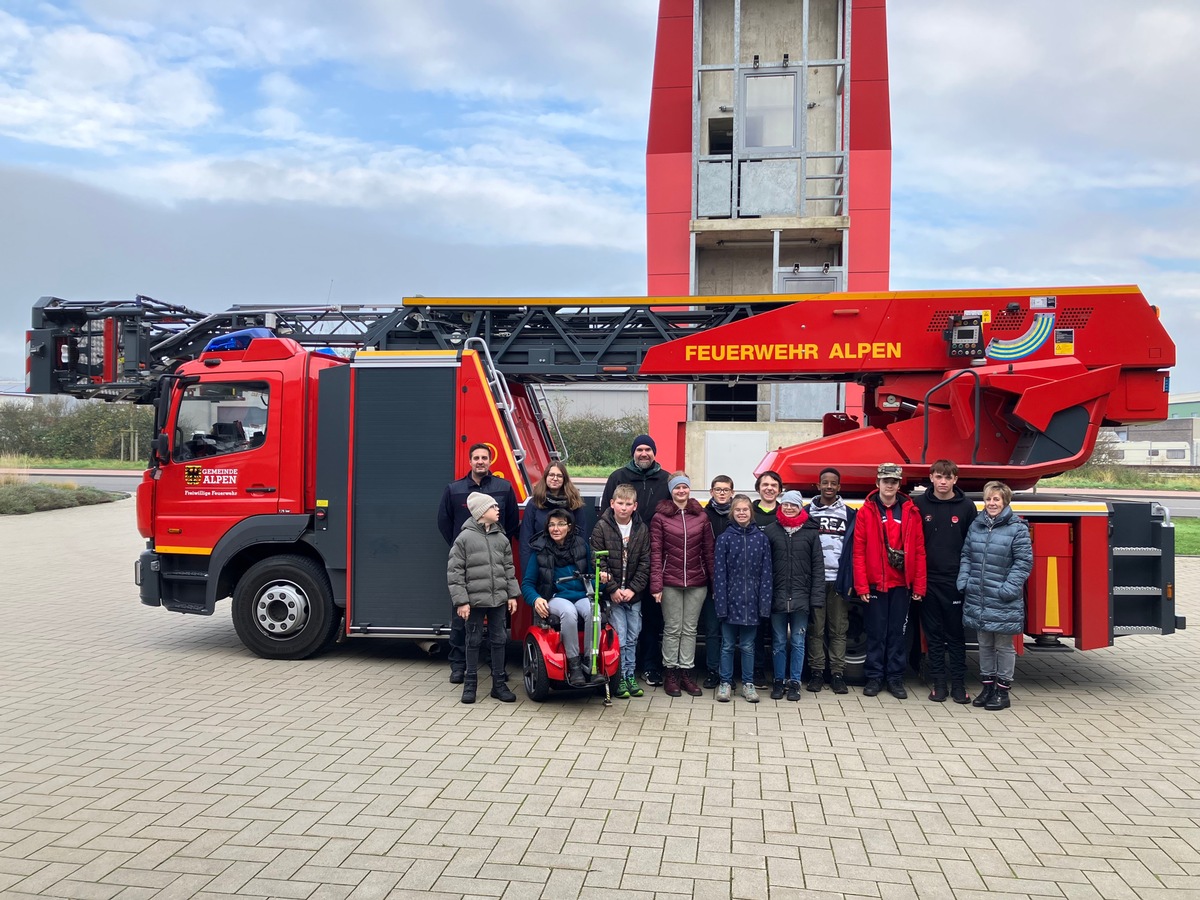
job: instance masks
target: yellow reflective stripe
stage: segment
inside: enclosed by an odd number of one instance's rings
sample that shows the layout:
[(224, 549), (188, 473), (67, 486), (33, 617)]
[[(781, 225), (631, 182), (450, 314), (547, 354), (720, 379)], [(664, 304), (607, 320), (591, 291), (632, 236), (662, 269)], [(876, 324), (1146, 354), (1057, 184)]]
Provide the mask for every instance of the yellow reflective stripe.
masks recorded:
[(1046, 574), (1046, 613), (1044, 627), (1049, 628), (1059, 628), (1061, 625), (1058, 574), (1058, 558), (1050, 555), (1047, 559)]
[(155, 547), (155, 551), (160, 554), (199, 555), (211, 555), (212, 548), (191, 547), (177, 546), (160, 546)]

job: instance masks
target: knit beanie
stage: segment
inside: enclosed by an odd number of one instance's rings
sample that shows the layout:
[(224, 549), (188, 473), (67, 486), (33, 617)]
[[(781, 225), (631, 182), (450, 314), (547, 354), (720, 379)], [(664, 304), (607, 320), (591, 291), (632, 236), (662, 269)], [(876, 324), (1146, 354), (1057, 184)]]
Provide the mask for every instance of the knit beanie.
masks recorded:
[(801, 492), (797, 490), (788, 490), (778, 497), (779, 504), (793, 504), (802, 508), (804, 504), (804, 500)]
[(498, 506), (497, 501), (493, 497), (481, 492), (472, 492), (468, 497), (466, 503), (472, 518), (477, 520), (493, 506)]
[(631, 459), (637, 447), (643, 445), (649, 446), (654, 453), (657, 454), (657, 448), (653, 439), (648, 435), (642, 435), (635, 437), (631, 445), (630, 452)]

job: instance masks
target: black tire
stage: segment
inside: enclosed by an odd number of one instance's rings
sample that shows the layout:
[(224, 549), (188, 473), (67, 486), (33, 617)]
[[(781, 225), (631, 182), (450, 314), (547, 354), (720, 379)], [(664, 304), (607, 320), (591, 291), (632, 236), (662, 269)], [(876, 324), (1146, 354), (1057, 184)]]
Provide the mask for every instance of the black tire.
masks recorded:
[(848, 620), (845, 670), (843, 674), (846, 683), (854, 685), (861, 685), (865, 683), (866, 634), (864, 618), (864, 605), (860, 602), (849, 602), (848, 607)]
[(320, 564), (309, 558), (297, 555), (284, 555), (265, 559), (254, 565), (242, 576), (234, 590), (232, 616), (236, 632), (245, 646), (260, 657), (272, 659), (305, 659), (328, 646), (339, 619), (326, 573)]
[(535, 702), (542, 702), (548, 697), (550, 690), (550, 684), (541, 647), (532, 635), (527, 635), (524, 646), (523, 661), (523, 682), (528, 697)]

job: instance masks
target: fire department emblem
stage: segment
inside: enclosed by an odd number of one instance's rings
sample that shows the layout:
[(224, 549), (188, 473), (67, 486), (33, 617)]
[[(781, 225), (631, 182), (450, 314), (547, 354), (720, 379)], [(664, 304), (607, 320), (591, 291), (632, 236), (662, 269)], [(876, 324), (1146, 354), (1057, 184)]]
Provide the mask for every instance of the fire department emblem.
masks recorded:
[(184, 474), (185, 484), (189, 486), (194, 486), (202, 484), (202, 466), (198, 465), (186, 465), (184, 469)]

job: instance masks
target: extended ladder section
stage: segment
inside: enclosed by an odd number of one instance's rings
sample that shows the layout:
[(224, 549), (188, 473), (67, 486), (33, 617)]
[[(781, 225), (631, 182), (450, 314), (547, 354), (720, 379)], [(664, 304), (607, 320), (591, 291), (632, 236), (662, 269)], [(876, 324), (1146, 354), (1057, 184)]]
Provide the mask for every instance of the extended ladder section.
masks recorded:
[(488, 350), (492, 370), (504, 372), (504, 379), (526, 384), (635, 379), (648, 350), (656, 345), (734, 322), (796, 300), (791, 294), (749, 298), (664, 298), (653, 306), (631, 304), (631, 298), (589, 298), (567, 307), (564, 300), (479, 298), (442, 300), (411, 299), (403, 306), (325, 306), (297, 307), (235, 306), (221, 313), (207, 314), (139, 296), (131, 302), (66, 300), (43, 296), (33, 308), (33, 327), (27, 334), (27, 392), (149, 403), (155, 398), (158, 377), (199, 356), (212, 338), (236, 330), (261, 326), (313, 348), (401, 350), (462, 349), (470, 338)]

